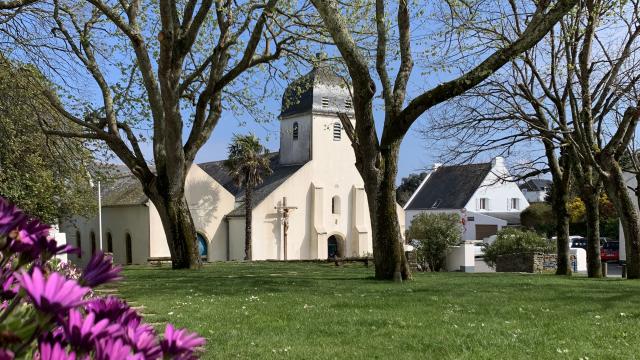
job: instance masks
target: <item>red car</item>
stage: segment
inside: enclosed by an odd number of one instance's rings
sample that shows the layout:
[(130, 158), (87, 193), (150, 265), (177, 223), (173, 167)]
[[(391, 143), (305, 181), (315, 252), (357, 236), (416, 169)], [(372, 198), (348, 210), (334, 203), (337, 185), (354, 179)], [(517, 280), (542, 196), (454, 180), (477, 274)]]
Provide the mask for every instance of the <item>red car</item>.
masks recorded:
[(601, 247), (600, 254), (601, 252), (601, 261), (619, 261), (619, 241), (606, 241)]

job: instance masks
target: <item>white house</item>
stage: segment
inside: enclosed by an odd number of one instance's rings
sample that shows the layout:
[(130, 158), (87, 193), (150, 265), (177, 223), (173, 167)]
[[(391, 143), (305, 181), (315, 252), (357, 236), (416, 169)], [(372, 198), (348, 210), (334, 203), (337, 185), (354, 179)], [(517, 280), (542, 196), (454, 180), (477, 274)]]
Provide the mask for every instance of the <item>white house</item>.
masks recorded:
[[(353, 150), (337, 116), (337, 112), (353, 113), (349, 91), (342, 79), (337, 77), (328, 68), (318, 67), (292, 83), (284, 93), (280, 118), (280, 150), (269, 155), (273, 172), (253, 193), (253, 228), (252, 255), (254, 260), (273, 259), (322, 259), (334, 254), (341, 256), (359, 256), (372, 253), (371, 227), (364, 184), (354, 165), (355, 161)], [(222, 160), (193, 165), (187, 176), (186, 195), (201, 247), (201, 254), (209, 260), (236, 260), (244, 258), (244, 190), (237, 188), (224, 167)], [(113, 252), (115, 261), (121, 263), (145, 263), (149, 258), (168, 257), (169, 253), (163, 229), (157, 211), (143, 193), (137, 180), (127, 173), (123, 173), (104, 191), (103, 222), (103, 250)], [(76, 217), (64, 223), (63, 228), (69, 235), (70, 243), (81, 247), (85, 255), (75, 261), (85, 262), (91, 250), (98, 248), (97, 219), (85, 219)], [(288, 228), (285, 235), (283, 208), (285, 201), (288, 212)], [(404, 228), (404, 211), (398, 206), (398, 215)]]
[(510, 181), (509, 172), (502, 157), (497, 157), (489, 163), (447, 166), (435, 164), (432, 170), (425, 178), (405, 206), (406, 224), (410, 224), (415, 216), (424, 212), (452, 212), (460, 214), (463, 224), (463, 240), (481, 240), (495, 234), (504, 226), (520, 224), (520, 212), (530, 205), (515, 182)]
[(550, 190), (552, 185), (552, 181), (548, 179), (541, 179), (537, 178), (535, 179), (530, 179), (526, 181), (519, 186), (522, 192), (529, 203), (544, 202), (546, 197)]

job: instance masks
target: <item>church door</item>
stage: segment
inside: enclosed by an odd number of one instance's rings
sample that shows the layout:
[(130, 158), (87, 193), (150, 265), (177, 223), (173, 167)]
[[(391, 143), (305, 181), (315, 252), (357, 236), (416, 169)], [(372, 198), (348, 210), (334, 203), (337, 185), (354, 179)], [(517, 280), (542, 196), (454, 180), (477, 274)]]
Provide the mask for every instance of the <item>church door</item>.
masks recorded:
[(338, 252), (338, 243), (337, 239), (335, 235), (333, 235), (328, 238), (328, 256), (329, 258), (340, 257), (340, 255)]
[(198, 233), (196, 233), (198, 242), (199, 253), (201, 257), (206, 257), (208, 253), (208, 248), (206, 240), (202, 234)]

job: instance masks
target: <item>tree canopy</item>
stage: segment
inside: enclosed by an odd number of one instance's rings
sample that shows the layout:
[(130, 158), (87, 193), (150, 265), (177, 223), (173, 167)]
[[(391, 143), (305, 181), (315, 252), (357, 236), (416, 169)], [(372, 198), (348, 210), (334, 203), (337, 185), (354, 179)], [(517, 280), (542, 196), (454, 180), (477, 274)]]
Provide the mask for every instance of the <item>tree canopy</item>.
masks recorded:
[[(46, 137), (39, 125), (39, 119), (46, 115), (49, 122), (61, 121), (52, 116), (49, 108), (43, 105), (37, 88), (16, 86), (27, 75), (31, 77), (39, 75), (30, 67), (21, 67), (0, 57), (0, 135), (0, 195), (18, 204), (26, 211), (44, 221), (52, 223), (64, 216), (72, 214), (89, 214), (95, 207), (95, 194), (90, 185), (88, 172), (93, 163), (92, 153), (84, 145), (83, 141)], [(49, 86), (42, 77), (38, 86)]]

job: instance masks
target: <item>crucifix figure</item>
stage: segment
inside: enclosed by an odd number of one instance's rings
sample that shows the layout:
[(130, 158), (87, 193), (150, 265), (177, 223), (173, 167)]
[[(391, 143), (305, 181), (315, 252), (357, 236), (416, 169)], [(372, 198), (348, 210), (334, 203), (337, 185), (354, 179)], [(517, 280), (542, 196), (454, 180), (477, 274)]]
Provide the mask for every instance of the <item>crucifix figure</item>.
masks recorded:
[(283, 236), (284, 260), (287, 261), (287, 234), (289, 226), (289, 210), (293, 210), (298, 208), (294, 206), (287, 206), (287, 201), (286, 197), (283, 197), (282, 202), (280, 206), (276, 206), (276, 210), (282, 214), (283, 232)]

